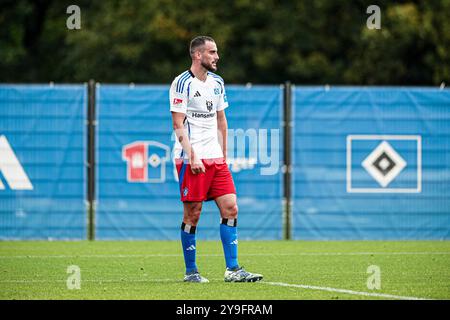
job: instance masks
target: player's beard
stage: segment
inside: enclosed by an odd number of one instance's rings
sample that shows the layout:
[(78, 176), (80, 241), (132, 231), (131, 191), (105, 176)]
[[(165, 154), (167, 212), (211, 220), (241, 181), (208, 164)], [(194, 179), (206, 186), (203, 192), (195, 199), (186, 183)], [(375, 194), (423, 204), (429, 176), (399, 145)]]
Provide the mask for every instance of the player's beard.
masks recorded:
[[(213, 63), (208, 63), (210, 64), (203, 62), (201, 62), (201, 65), (207, 70), (211, 72), (215, 72), (217, 69), (217, 67), (215, 67), (211, 64)], [(216, 63), (217, 65), (217, 62)]]

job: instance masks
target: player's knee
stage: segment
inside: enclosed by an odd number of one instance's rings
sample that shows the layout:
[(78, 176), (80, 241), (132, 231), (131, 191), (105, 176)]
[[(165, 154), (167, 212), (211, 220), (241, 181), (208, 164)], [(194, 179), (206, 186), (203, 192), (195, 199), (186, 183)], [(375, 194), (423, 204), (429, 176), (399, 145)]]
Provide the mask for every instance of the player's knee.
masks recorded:
[(197, 225), (198, 222), (200, 217), (201, 211), (201, 204), (197, 205), (194, 205), (190, 208), (189, 209), (187, 213), (187, 219), (190, 223), (192, 225)]
[(189, 216), (188, 220), (189, 220), (190, 223), (188, 224), (195, 226), (197, 225), (199, 220), (199, 216)]
[(185, 217), (185, 222), (188, 224), (195, 226), (197, 225), (200, 217), (200, 212), (196, 213), (197, 212), (189, 212)]
[(238, 208), (237, 204), (232, 204), (226, 208), (226, 218), (233, 219), (237, 218), (238, 212)]

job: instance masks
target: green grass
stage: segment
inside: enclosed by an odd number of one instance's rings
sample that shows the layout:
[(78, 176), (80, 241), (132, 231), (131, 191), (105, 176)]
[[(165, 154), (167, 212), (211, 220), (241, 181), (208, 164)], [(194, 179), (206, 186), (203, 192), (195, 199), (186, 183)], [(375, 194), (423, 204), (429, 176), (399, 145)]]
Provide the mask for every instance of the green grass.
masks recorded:
[[(309, 288), (279, 286), (272, 283), (278, 283), (324, 287), (372, 293), (435, 299), (450, 299), (450, 241), (409, 241), (397, 242), (375, 241), (335, 242), (275, 241), (241, 241), (239, 245), (239, 261), (247, 270), (264, 274), (264, 280), (260, 283), (223, 283), (224, 264), (221, 243), (216, 241), (197, 241), (198, 265), (202, 274), (211, 281), (207, 284), (182, 283), (184, 268), (180, 242), (176, 241), (94, 242), (48, 242), (31, 241), (27, 242), (0, 242), (0, 299), (219, 299), (257, 299), (385, 299), (387, 298), (327, 291)], [(81, 290), (68, 290), (66, 281), (69, 276), (66, 269), (71, 265), (78, 265), (81, 271)], [(367, 268), (371, 265), (377, 265), (381, 271), (381, 289), (367, 289)]]

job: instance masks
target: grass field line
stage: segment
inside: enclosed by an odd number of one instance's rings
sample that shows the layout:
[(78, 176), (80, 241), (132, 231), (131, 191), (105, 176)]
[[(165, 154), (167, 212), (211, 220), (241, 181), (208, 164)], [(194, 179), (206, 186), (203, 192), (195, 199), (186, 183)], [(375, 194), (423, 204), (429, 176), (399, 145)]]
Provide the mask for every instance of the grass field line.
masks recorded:
[[(239, 256), (330, 256), (375, 255), (450, 255), (450, 251), (448, 252), (316, 252), (294, 253), (240, 253)], [(105, 254), (83, 255), (0, 255), (0, 259), (9, 259), (14, 258), (18, 259), (33, 258), (140, 258), (163, 257), (180, 257), (183, 255), (181, 254)], [(206, 257), (223, 257), (223, 254), (197, 254), (197, 256)]]
[(333, 288), (307, 285), (297, 284), (290, 284), (278, 282), (266, 282), (262, 281), (259, 283), (268, 285), (277, 286), (297, 288), (315, 290), (332, 292), (337, 293), (341, 293), (355, 295), (371, 297), (375, 297), (392, 299), (403, 300), (431, 300), (431, 299), (415, 297), (405, 296), (394, 295), (390, 294), (376, 293), (360, 291), (356, 291), (344, 289)]

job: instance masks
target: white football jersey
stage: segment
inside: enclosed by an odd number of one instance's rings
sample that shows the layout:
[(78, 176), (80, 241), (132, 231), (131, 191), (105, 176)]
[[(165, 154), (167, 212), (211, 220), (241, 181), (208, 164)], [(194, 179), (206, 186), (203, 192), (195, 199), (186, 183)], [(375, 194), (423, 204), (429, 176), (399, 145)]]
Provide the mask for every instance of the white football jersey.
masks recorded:
[[(197, 156), (201, 159), (210, 159), (223, 157), (223, 152), (218, 140), (217, 111), (223, 110), (228, 107), (223, 78), (213, 73), (208, 72), (206, 81), (204, 82), (196, 78), (192, 72), (188, 70), (176, 77), (172, 83), (170, 90), (170, 111), (182, 113), (186, 115), (184, 126), (188, 133), (190, 142)], [(176, 139), (173, 154), (175, 158), (187, 158), (187, 156), (178, 140)]]

